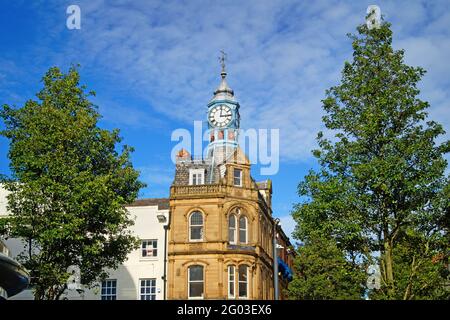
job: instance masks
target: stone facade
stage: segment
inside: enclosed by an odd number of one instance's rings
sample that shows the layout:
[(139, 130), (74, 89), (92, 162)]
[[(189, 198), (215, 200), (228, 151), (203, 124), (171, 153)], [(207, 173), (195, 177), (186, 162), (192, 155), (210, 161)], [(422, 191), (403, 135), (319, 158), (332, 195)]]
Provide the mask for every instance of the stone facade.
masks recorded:
[[(226, 163), (220, 164), (225, 166), (224, 177), (209, 184), (194, 185), (180, 184), (178, 180), (172, 185), (170, 195), (170, 224), (168, 254), (168, 299), (186, 299), (190, 298), (219, 299), (241, 298), (250, 299), (273, 299), (273, 255), (272, 238), (273, 222), (270, 204), (271, 192), (270, 184), (256, 184), (250, 174), (250, 163), (238, 147), (235, 153)], [(240, 229), (237, 222), (244, 216), (247, 223), (245, 230), (245, 241), (230, 241), (229, 221), (231, 213), (236, 215), (236, 228)], [(191, 217), (194, 212), (199, 212), (203, 219), (201, 239), (190, 239)], [(197, 284), (190, 280), (190, 268), (194, 266), (199, 266), (203, 274)], [(233, 174), (235, 169), (242, 170), (242, 183), (236, 187)], [(194, 286), (203, 286), (201, 295), (191, 295)], [(190, 166), (188, 161), (184, 159), (183, 170), (188, 170)], [(242, 270), (247, 270), (245, 277), (238, 272), (242, 264)], [(197, 167), (193, 160), (192, 168)], [(261, 186), (267, 189), (261, 190)], [(177, 165), (177, 170), (181, 167)]]

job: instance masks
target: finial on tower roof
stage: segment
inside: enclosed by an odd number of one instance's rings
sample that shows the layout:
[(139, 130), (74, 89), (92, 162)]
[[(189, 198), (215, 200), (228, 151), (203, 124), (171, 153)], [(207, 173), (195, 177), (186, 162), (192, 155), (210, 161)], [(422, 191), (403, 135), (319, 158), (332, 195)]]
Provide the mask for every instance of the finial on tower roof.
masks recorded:
[(221, 78), (222, 78), (221, 82), (219, 86), (214, 93), (214, 96), (212, 100), (223, 100), (225, 99), (234, 100), (234, 93), (233, 91), (228, 85), (225, 78), (226, 78), (227, 72), (226, 74), (225, 63), (227, 54), (222, 50), (221, 51), (221, 56), (219, 57), (219, 61), (221, 65)]
[(225, 78), (227, 74), (225, 69), (226, 53), (222, 50), (220, 50), (221, 54), (221, 56), (219, 58), (220, 64), (221, 62), (222, 72), (221, 70), (221, 75), (223, 79)]

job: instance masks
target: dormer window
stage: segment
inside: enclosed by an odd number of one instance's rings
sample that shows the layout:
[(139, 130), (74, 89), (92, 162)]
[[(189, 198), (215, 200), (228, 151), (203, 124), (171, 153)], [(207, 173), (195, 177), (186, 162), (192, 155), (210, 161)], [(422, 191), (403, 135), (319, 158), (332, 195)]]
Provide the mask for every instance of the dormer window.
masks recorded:
[(233, 182), (234, 186), (238, 186), (241, 187), (242, 185), (242, 170), (240, 169), (236, 169), (235, 167), (234, 171)]
[(205, 170), (203, 169), (190, 169), (189, 174), (189, 185), (199, 185), (204, 184), (204, 176)]

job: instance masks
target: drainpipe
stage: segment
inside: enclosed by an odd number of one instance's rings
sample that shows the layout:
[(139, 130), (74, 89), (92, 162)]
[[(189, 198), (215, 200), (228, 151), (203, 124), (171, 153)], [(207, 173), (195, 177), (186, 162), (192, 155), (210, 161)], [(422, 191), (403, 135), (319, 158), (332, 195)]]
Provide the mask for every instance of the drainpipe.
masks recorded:
[(274, 222), (273, 229), (273, 259), (274, 267), (273, 265), (274, 279), (274, 300), (279, 300), (279, 290), (278, 271), (277, 250), (277, 243), (276, 239), (277, 231), (277, 227), (280, 221), (280, 219), (276, 218), (272, 221)]
[(168, 216), (167, 218), (165, 214), (158, 214), (157, 217), (159, 222), (162, 223), (166, 223), (167, 221), (167, 224), (163, 226), (164, 230), (164, 246), (163, 273), (162, 279), (163, 281), (163, 299), (166, 300), (166, 296), (167, 278), (167, 245), (168, 247), (167, 239), (168, 229), (170, 229), (170, 208), (169, 210)]

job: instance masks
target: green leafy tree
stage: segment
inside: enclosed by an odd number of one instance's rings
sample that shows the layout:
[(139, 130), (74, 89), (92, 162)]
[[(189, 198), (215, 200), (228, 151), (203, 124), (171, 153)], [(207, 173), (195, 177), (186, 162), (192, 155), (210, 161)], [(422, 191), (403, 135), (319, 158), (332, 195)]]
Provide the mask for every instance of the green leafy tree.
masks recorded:
[(348, 260), (362, 265), (375, 264), (381, 268), (381, 289), (368, 291), (370, 298), (387, 299), (436, 299), (448, 297), (448, 282), (447, 273), (449, 245), (448, 229), (449, 201), (449, 178), (444, 175), (447, 164), (444, 155), (450, 151), (450, 142), (437, 143), (437, 139), (445, 133), (442, 126), (434, 121), (427, 120), (426, 110), (430, 105), (419, 98), (418, 83), (425, 72), (422, 68), (409, 66), (404, 63), (404, 51), (392, 49), (392, 33), (389, 23), (383, 22), (380, 27), (369, 30), (365, 25), (358, 26), (358, 35), (350, 35), (353, 46), (353, 60), (345, 63), (340, 84), (327, 90), (323, 105), (325, 112), (323, 119), (326, 128), (335, 133), (334, 139), (328, 139), (320, 132), (318, 136), (319, 149), (313, 152), (319, 163), (321, 169), (309, 173), (299, 185), (299, 194), (305, 200), (294, 207), (293, 216), (297, 223), (295, 237), (307, 243), (313, 234), (333, 238)]
[(134, 200), (143, 184), (138, 181), (139, 174), (132, 166), (130, 159), (131, 148), (125, 145), (119, 153), (116, 146), (121, 140), (118, 130), (108, 131), (96, 126), (100, 116), (96, 108), (87, 98), (94, 92), (85, 93), (86, 87), (79, 84), (79, 73), (73, 66), (66, 75), (54, 66), (43, 77), (44, 88), (37, 94), (39, 101), (28, 100), (21, 109), (4, 105), (0, 112), (6, 128), (0, 133), (10, 141), (9, 154), (11, 177), (2, 179), (3, 186), (10, 192), (8, 198), (9, 218), (1, 221), (6, 236), (24, 239), (26, 245), (19, 259), (31, 273), (35, 299), (59, 299), (66, 288), (71, 266), (79, 266), (81, 273), (81, 282), (88, 287), (106, 276), (106, 268), (115, 268), (126, 259), (127, 254), (137, 245), (137, 240), (127, 228), (133, 224), (124, 206)]
[(290, 299), (303, 300), (322, 300), (341, 299), (350, 300), (360, 299), (365, 290), (366, 275), (364, 270), (359, 264), (353, 264), (347, 260), (342, 250), (340, 250), (333, 239), (312, 236), (299, 250), (294, 262), (295, 275), (293, 281), (289, 284), (288, 291), (288, 295)]

